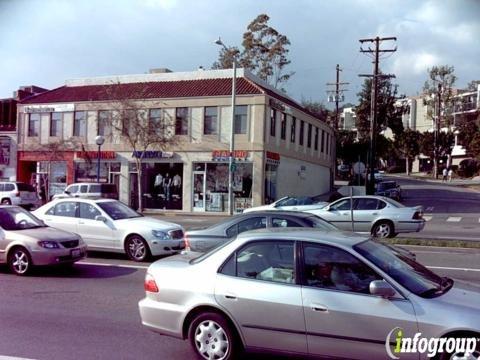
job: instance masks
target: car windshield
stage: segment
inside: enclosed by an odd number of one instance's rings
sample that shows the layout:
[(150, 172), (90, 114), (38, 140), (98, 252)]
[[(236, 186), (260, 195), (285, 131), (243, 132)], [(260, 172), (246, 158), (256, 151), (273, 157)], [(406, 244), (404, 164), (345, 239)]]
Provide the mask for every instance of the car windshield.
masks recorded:
[(28, 212), (21, 208), (15, 207), (8, 207), (4, 208), (0, 208), (0, 225), (4, 230), (11, 231), (32, 229), (36, 228), (45, 227), (46, 225), (41, 221), (32, 215)]
[(98, 202), (97, 205), (104, 211), (114, 220), (119, 220), (133, 218), (141, 217), (144, 216), (119, 201), (109, 201), (105, 202)]
[(310, 226), (309, 227), (315, 228), (328, 231), (339, 231), (339, 229), (329, 222), (314, 215), (313, 216), (305, 218), (304, 220), (306, 224)]
[(412, 259), (397, 251), (393, 251), (388, 247), (380, 243), (368, 240), (354, 246), (354, 250), (356, 251), (381, 269), (392, 278), (411, 292), (422, 297), (429, 298), (439, 296), (449, 290), (453, 285), (453, 280), (441, 277)]

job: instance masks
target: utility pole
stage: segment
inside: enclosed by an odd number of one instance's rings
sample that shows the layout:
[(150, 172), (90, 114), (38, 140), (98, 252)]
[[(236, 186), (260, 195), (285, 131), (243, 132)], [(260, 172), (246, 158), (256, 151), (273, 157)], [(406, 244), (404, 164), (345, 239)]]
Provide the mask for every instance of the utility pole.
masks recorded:
[(437, 116), (434, 117), (435, 121), (434, 128), (434, 178), (438, 180), (438, 169), (439, 153), (438, 149), (439, 137), (441, 118), (441, 101), (442, 83), (438, 83), (437, 100), (437, 109), (436, 113)]
[[(374, 72), (372, 76), (373, 80), (372, 86), (371, 107), (371, 117), (370, 140), (369, 173), (369, 179), (366, 179), (366, 193), (372, 195), (375, 191), (375, 180), (374, 173), (375, 165), (376, 143), (377, 114), (378, 102), (378, 77), (395, 77), (392, 75), (383, 75), (379, 74), (379, 63), (380, 53), (396, 52), (396, 47), (393, 49), (388, 49), (380, 50), (380, 42), (385, 41), (396, 41), (396, 37), (388, 37), (380, 38), (377, 36), (376, 38), (364, 39), (359, 40), (362, 45), (365, 43), (375, 43), (375, 49), (368, 48), (368, 50), (360, 48), (360, 52), (373, 54), (374, 60), (373, 62), (374, 66)], [(359, 76), (365, 76), (364, 74)]]
[[(327, 90), (328, 98), (328, 102), (335, 102), (335, 107), (336, 111), (335, 114), (334, 127), (335, 131), (338, 131), (339, 119), (339, 102), (343, 101), (344, 98), (343, 93), (349, 90), (344, 88), (340, 89), (340, 85), (348, 85), (348, 82), (340, 82), (340, 71), (343, 71), (338, 63), (336, 66), (336, 83), (327, 83), (326, 86), (335, 86), (335, 90)], [(334, 93), (333, 98), (331, 97)]]

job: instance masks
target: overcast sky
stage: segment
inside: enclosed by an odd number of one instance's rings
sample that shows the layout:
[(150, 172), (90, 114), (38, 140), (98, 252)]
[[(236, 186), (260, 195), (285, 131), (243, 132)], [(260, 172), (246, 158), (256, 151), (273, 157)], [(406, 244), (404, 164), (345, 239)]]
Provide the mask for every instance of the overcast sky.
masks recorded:
[[(8, 97), (21, 85), (37, 85), (51, 89), (63, 85), (66, 79), (107, 75), (146, 73), (151, 68), (166, 67), (174, 71), (190, 71), (202, 66), (208, 69), (217, 58), (219, 48), (212, 42), (220, 35), (227, 46), (240, 46), (243, 34), (249, 22), (263, 12), (271, 17), (269, 24), (291, 40), (289, 70), (296, 72), (286, 86), (289, 94), (298, 100), (307, 99), (326, 102), (326, 83), (335, 81), (335, 64), (340, 64), (343, 69), (340, 80), (349, 82), (346, 100), (355, 103), (362, 80), (357, 74), (372, 72), (371, 58), (359, 52), (359, 39), (377, 36), (396, 36), (398, 50), (379, 63), (383, 72), (395, 74), (402, 94), (417, 95), (427, 77), (427, 68), (436, 65), (454, 65), (458, 77), (457, 86), (464, 87), (469, 81), (480, 79), (480, 0), (474, 0), (331, 0), (106, 0), (0, 0), (0, 98)], [(394, 42), (382, 43), (383, 48), (391, 48)]]

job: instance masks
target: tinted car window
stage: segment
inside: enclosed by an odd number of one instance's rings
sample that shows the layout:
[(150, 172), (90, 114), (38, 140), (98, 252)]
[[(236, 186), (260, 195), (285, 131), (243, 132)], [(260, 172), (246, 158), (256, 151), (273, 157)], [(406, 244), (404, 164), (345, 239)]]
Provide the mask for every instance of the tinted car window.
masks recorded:
[(75, 202), (62, 202), (57, 204), (56, 203), (54, 210), (54, 215), (57, 216), (72, 217), (76, 217), (77, 203)]
[(101, 192), (104, 193), (116, 193), (117, 191), (116, 186), (113, 184), (102, 184), (101, 187)]
[(238, 225), (236, 224), (226, 230), (226, 235), (229, 237), (233, 237), (237, 235), (238, 233)]
[(95, 184), (91, 184), (93, 185), (90, 185), (88, 192), (91, 193), (100, 193), (100, 185)]
[[(5, 191), (15, 191), (15, 185), (10, 183), (9, 183), (5, 184), (4, 192)], [(32, 191), (34, 191), (33, 189)]]
[(352, 255), (345, 251), (334, 247), (314, 244), (308, 244), (304, 246), (304, 263), (305, 285), (328, 289), (345, 291), (368, 294), (370, 293), (369, 288), (370, 282), (376, 280), (381, 280), (381, 277), (370, 268)]
[(66, 191), (67, 191), (71, 193), (76, 193), (78, 191), (78, 187), (77, 185), (73, 185), (69, 187), (67, 187)]
[(97, 216), (101, 215), (100, 211), (94, 206), (90, 204), (86, 203), (80, 203), (79, 212), (80, 210), (80, 218), (86, 219), (90, 219), (94, 220), (96, 216)]
[(88, 185), (81, 185), (79, 191), (81, 193), (87, 193), (88, 187)]
[(378, 204), (377, 210), (378, 209), (382, 209), (386, 207), (387, 205), (384, 201), (380, 201), (379, 199)]
[(284, 218), (272, 218), (272, 227), (303, 227), (301, 224), (293, 220)]
[[(17, 183), (17, 185), (18, 191), (22, 191), (35, 192), (35, 189), (31, 185), (23, 183)], [(9, 185), (12, 187), (11, 190), (7, 190), (9, 191), (13, 191), (14, 189), (14, 184), (6, 184)]]
[(373, 198), (360, 198), (356, 200), (356, 204), (355, 209), (358, 210), (373, 210), (377, 209), (378, 204), (378, 200)]
[(303, 220), (307, 227), (317, 228), (328, 231), (338, 231), (338, 228), (337, 228), (329, 222), (322, 219), (316, 216), (310, 216), (312, 217), (304, 218)]
[(294, 268), (294, 243), (283, 241), (266, 241), (264, 242), (255, 242), (247, 245), (237, 252), (236, 261), (236, 272), (238, 277), (260, 280), (270, 281), (282, 283), (295, 283)]
[(242, 233), (243, 232), (257, 229), (266, 228), (266, 218), (264, 217), (253, 217), (255, 218), (250, 218), (245, 220), (238, 223), (238, 233)]
[(0, 191), (5, 191), (5, 184), (0, 184)]
[(351, 200), (349, 199), (343, 199), (345, 200), (340, 200), (340, 201), (334, 204), (329, 209), (342, 211), (345, 210), (350, 210), (351, 208)]

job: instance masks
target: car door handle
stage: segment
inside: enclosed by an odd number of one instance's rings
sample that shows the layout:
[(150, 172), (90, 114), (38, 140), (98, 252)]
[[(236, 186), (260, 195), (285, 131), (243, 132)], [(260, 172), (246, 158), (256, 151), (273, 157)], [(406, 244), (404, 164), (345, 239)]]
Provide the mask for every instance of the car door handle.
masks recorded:
[(377, 213), (372, 213), (372, 215), (376, 216), (377, 215), (379, 214)]
[(232, 300), (236, 300), (237, 298), (234, 294), (230, 293), (226, 293), (225, 295), (224, 293), (224, 297), (227, 299)]
[(81, 225), (86, 224), (82, 221), (79, 221), (78, 224), (83, 224)]
[(311, 304), (311, 309), (316, 312), (321, 312), (328, 313), (328, 308), (325, 306), (321, 304)]

